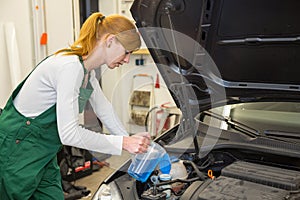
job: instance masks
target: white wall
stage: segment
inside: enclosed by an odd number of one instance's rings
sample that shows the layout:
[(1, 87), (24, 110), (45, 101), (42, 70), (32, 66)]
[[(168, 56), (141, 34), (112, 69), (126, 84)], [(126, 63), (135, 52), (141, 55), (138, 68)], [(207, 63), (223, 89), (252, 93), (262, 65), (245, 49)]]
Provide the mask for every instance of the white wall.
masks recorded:
[[(41, 59), (47, 55), (54, 53), (58, 49), (65, 47), (73, 43), (76, 29), (74, 31), (74, 26), (79, 23), (79, 16), (73, 17), (73, 15), (79, 14), (78, 10), (78, 0), (52, 0), (48, 1), (36, 0), (0, 0), (0, 72), (0, 107), (3, 107), (15, 86), (10, 75), (12, 69), (17, 68), (18, 62), (20, 67), (20, 81), (26, 76)], [(16, 35), (9, 40), (6, 39), (5, 29), (6, 23), (14, 26)], [(48, 42), (46, 46), (41, 46), (39, 43), (41, 31), (42, 29), (48, 33)], [(36, 4), (41, 3), (45, 2), (44, 7), (41, 6), (35, 9)], [(18, 47), (11, 52), (8, 53), (9, 47)], [(34, 34), (34, 30), (38, 25), (38, 32), (36, 36)], [(43, 8), (44, 12), (42, 17), (40, 12)], [(12, 46), (11, 41), (15, 42)], [(15, 62), (13, 66), (11, 61)]]
[(32, 30), (31, 9), (31, 5), (29, 0), (25, 1), (15, 0), (0, 0), (1, 4), (0, 9), (0, 21), (5, 23), (6, 22), (11, 22), (15, 24), (17, 40), (20, 53), (20, 60), (22, 65), (24, 66), (23, 71), (25, 74), (29, 68), (30, 70), (33, 63), (33, 55), (34, 49), (33, 51), (32, 36)]
[(12, 46), (11, 41), (6, 41), (5, 37), (4, 26), (9, 23), (14, 25), (16, 34), (14, 40), (16, 42), (18, 49), (14, 52), (15, 58), (17, 54), (20, 62), (21, 69), (20, 70), (21, 74), (21, 78), (24, 78), (28, 72), (32, 69), (33, 65), (33, 53), (32, 32), (31, 13), (31, 9), (29, 1), (12, 0), (0, 0), (1, 5), (0, 8), (0, 30), (1, 34), (0, 39), (0, 69), (1, 73), (0, 80), (0, 107), (3, 107), (5, 103), (10, 95), (13, 87), (12, 82), (10, 77), (9, 60), (7, 50), (7, 46)]
[(117, 13), (118, 7), (118, 1), (116, 0), (99, 0), (99, 8), (100, 12), (104, 14), (104, 15), (115, 14)]
[[(52, 0), (48, 1), (45, 1), (46, 14), (45, 18), (46, 20), (46, 30), (48, 34), (48, 41), (47, 50), (49, 55), (55, 52), (59, 49), (67, 47), (74, 42), (75, 34), (74, 24), (74, 18), (79, 20), (79, 16), (73, 16), (73, 4), (75, 4), (75, 10), (76, 8), (77, 1), (69, 0)], [(77, 11), (76, 14), (80, 14)]]

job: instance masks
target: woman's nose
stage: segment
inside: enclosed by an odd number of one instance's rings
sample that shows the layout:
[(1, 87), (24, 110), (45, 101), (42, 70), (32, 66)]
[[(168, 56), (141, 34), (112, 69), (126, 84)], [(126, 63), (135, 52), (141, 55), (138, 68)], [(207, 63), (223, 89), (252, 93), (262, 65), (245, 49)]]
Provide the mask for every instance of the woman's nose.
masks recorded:
[(131, 53), (129, 53), (125, 55), (124, 60), (123, 58), (124, 63), (127, 63), (128, 64), (130, 60), (130, 57)]

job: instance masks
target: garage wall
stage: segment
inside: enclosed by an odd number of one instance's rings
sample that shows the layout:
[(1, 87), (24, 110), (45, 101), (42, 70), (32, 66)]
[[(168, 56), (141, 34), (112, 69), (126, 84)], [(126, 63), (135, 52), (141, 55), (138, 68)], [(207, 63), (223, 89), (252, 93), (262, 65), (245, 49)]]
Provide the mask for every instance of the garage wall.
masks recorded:
[[(12, 89), (15, 85), (13, 79), (23, 79), (27, 73), (31, 70), (33, 63), (33, 55), (32, 32), (31, 13), (29, 1), (10, 0), (8, 1), (1, 0), (0, 15), (0, 82), (0, 107), (3, 107), (11, 93)], [(11, 77), (11, 71), (10, 66), (14, 66), (14, 71), (18, 72), (12, 75), (15, 77)]]
[[(76, 5), (78, 5), (78, 0), (53, 0), (49, 1), (41, 0), (0, 0), (1, 4), (0, 11), (0, 93), (0, 107), (4, 106), (13, 89), (16, 85), (16, 81), (18, 84), (33, 68), (42, 58), (54, 52), (58, 49), (65, 47), (73, 42), (76, 34), (76, 25), (78, 26), (77, 20), (79, 19), (79, 11), (77, 11), (78, 18), (72, 16), (76, 14)], [(42, 31), (46, 31), (48, 35), (48, 41), (45, 46), (41, 46), (39, 43)], [(43, 9), (44, 13), (40, 13)]]
[(79, 21), (78, 0), (51, 0), (49, 1), (45, 1), (45, 13), (46, 29), (48, 36), (47, 54), (51, 54), (55, 52), (59, 49), (67, 47), (74, 42), (75, 36), (79, 30)]

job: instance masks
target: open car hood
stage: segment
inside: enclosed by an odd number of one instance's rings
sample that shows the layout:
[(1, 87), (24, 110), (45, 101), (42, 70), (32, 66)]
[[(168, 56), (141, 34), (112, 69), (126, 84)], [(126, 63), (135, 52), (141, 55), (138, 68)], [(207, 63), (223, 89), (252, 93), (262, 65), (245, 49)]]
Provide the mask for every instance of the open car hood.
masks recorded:
[(233, 0), (135, 0), (131, 8), (131, 12), (138, 28), (159, 70), (176, 102), (182, 109), (188, 103), (192, 112), (195, 106), (197, 111), (202, 110), (222, 104), (257, 101), (299, 101), (300, 97), (300, 24), (298, 20), (300, 16), (300, 0), (288, 0), (284, 1), (276, 0), (249, 0), (245, 1)]
[[(299, 199), (300, 193), (299, 137), (300, 99), (300, 22), (300, 0), (134, 0), (131, 11), (133, 17), (157, 67), (182, 114), (180, 123), (155, 138), (155, 142), (163, 146), (168, 154), (180, 159), (179, 163), (175, 161), (172, 165), (182, 163), (187, 167), (179, 177), (171, 175), (172, 181), (156, 182), (159, 172), (155, 172), (146, 184), (129, 179), (127, 174), (117, 179), (113, 176), (112, 188), (123, 193), (117, 196), (127, 199), (154, 199), (167, 199), (162, 194), (170, 189), (169, 199), (195, 200), (224, 199)], [(179, 167), (170, 168), (177, 172), (181, 171)], [(167, 183), (168, 187), (160, 187)], [(184, 181), (181, 187), (180, 181)]]

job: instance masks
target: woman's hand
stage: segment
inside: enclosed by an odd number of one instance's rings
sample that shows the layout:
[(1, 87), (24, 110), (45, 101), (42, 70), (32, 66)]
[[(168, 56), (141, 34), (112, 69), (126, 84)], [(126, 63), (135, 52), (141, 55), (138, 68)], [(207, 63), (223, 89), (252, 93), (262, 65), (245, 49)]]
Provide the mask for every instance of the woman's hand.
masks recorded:
[(129, 152), (130, 153), (145, 153), (147, 150), (150, 143), (150, 137), (149, 133), (145, 132), (141, 132), (129, 137), (130, 136), (124, 136), (123, 139), (123, 149)]

